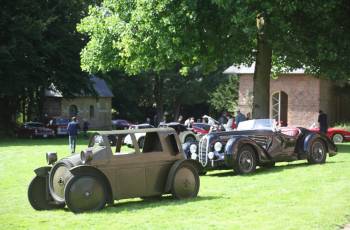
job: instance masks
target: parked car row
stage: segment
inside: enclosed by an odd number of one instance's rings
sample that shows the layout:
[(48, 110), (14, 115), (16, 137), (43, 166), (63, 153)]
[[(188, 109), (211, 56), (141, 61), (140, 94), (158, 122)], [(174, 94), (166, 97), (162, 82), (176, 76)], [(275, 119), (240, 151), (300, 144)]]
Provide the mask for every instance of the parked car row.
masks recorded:
[[(49, 166), (40, 167), (35, 170), (36, 175), (31, 182), (28, 189), (28, 199), (33, 208), (37, 210), (44, 210), (62, 208), (66, 205), (72, 211), (77, 213), (102, 209), (107, 203), (112, 205), (115, 200), (137, 197), (145, 199), (152, 197), (159, 197), (165, 194), (172, 194), (174, 198), (181, 199), (197, 197), (200, 185), (199, 174), (215, 169), (232, 169), (238, 174), (253, 173), (257, 166), (264, 167), (273, 167), (276, 162), (300, 160), (306, 159), (310, 164), (322, 164), (326, 162), (327, 154), (331, 157), (337, 154), (336, 145), (325, 135), (302, 128), (276, 127), (274, 120), (270, 119), (259, 119), (240, 122), (237, 131), (217, 132), (209, 133), (197, 140), (192, 140), (181, 145), (179, 131), (169, 125), (161, 128), (148, 128), (142, 129), (143, 125), (126, 130), (104, 131), (96, 132), (91, 138), (87, 149), (81, 152), (57, 161), (57, 154), (53, 152), (47, 153), (46, 158)], [(132, 144), (127, 148), (122, 145), (128, 135)], [(144, 140), (142, 144), (137, 140), (136, 135), (144, 133)], [(115, 139), (115, 146), (111, 147), (111, 138)]]

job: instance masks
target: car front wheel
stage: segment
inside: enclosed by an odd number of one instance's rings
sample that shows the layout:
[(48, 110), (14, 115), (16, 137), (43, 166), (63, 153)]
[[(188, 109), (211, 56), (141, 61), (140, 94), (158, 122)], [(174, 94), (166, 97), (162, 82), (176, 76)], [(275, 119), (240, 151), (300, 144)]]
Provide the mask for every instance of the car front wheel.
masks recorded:
[(326, 149), (324, 144), (321, 140), (317, 139), (312, 143), (309, 154), (308, 159), (307, 159), (310, 164), (320, 164), (325, 163), (326, 157)]
[(68, 207), (72, 212), (77, 213), (88, 211), (94, 211), (102, 209), (105, 206), (107, 198), (106, 188), (102, 181), (97, 178), (99, 177), (87, 175), (79, 175), (77, 176), (73, 176), (68, 182), (64, 190), (65, 201)]
[(240, 148), (237, 154), (237, 158), (236, 159), (233, 167), (235, 172), (238, 174), (246, 174), (254, 172), (256, 168), (256, 164), (257, 162), (255, 153), (254, 149), (250, 146), (247, 146), (247, 145)]
[(343, 138), (342, 134), (337, 133), (333, 135), (332, 139), (334, 143), (342, 143), (344, 139), (344, 136)]
[[(35, 176), (31, 182), (28, 189), (28, 199), (32, 207), (37, 210), (48, 210), (65, 207), (64, 206), (64, 204), (59, 204), (55, 203), (51, 197), (46, 195), (48, 190), (46, 182), (46, 178), (44, 177)], [(49, 200), (46, 198), (49, 197)]]

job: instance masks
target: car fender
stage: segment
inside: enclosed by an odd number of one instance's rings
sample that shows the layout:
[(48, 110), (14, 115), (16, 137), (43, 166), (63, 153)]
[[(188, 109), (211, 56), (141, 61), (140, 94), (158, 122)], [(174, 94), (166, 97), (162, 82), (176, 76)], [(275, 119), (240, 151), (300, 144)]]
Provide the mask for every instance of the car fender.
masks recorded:
[(44, 167), (40, 167), (34, 170), (35, 174), (40, 177), (44, 177), (48, 176), (50, 171), (51, 171), (52, 167), (53, 166), (42, 166)]
[(197, 173), (201, 172), (201, 168), (202, 168), (201, 164), (197, 161), (196, 161), (189, 159), (183, 159), (179, 160), (174, 163), (169, 171), (166, 184), (165, 186), (164, 193), (169, 193), (171, 189), (173, 179), (175, 175), (177, 169), (184, 163), (189, 163), (193, 165), (197, 170)]
[(257, 144), (252, 140), (249, 138), (241, 136), (242, 137), (238, 137), (230, 138), (226, 144), (225, 149), (225, 164), (228, 166), (233, 166), (233, 164), (236, 160), (237, 156), (237, 153), (240, 147), (247, 144), (253, 147), (257, 155), (258, 162), (259, 161), (263, 161), (269, 158), (266, 155), (264, 150)]
[(322, 134), (317, 133), (313, 132), (309, 132), (305, 137), (303, 142), (303, 146), (302, 152), (305, 154), (309, 154), (311, 151), (311, 146), (312, 142), (316, 139), (321, 139), (323, 142), (326, 148), (326, 151), (333, 155), (336, 153), (337, 149), (333, 142), (327, 137)]
[(107, 177), (102, 171), (95, 167), (87, 165), (80, 165), (70, 168), (70, 172), (74, 175), (96, 175), (103, 180), (107, 190), (107, 203), (112, 204), (113, 202), (113, 195), (112, 191), (111, 186)]

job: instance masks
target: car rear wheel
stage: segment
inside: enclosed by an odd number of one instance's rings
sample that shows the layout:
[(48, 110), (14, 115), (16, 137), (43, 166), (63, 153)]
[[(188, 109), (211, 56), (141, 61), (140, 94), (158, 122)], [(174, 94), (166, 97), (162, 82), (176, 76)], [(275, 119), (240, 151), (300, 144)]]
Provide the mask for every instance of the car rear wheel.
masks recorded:
[(107, 198), (106, 186), (103, 184), (102, 180), (99, 180), (97, 176), (85, 175), (79, 175), (77, 176), (73, 176), (68, 182), (66, 186), (64, 191), (65, 199), (67, 206), (72, 212), (77, 213), (88, 211), (94, 211), (102, 209), (105, 206)]
[(255, 153), (254, 149), (250, 146), (246, 146), (248, 145), (241, 147), (238, 152), (236, 160), (234, 164), (234, 171), (238, 174), (246, 174), (254, 172), (256, 168), (256, 162), (257, 162)]
[(334, 143), (342, 143), (344, 139), (343, 135), (338, 133), (337, 133), (333, 135), (332, 139)]
[(184, 199), (196, 197), (198, 193), (200, 185), (200, 182), (198, 173), (196, 169), (192, 164), (188, 163), (182, 163), (177, 169), (173, 178), (171, 192), (174, 197), (178, 199)]
[(308, 159), (307, 159), (310, 164), (320, 164), (325, 163), (327, 154), (326, 151), (326, 149), (324, 144), (321, 139), (317, 139), (312, 143), (309, 154)]
[[(28, 191), (28, 199), (32, 207), (37, 210), (49, 210), (59, 208), (63, 208), (65, 204), (59, 204), (55, 203), (53, 199), (49, 196), (47, 196), (48, 189), (47, 186), (46, 182), (46, 178), (44, 177), (35, 176), (32, 180), (29, 186)], [(51, 198), (48, 201), (47, 197)]]

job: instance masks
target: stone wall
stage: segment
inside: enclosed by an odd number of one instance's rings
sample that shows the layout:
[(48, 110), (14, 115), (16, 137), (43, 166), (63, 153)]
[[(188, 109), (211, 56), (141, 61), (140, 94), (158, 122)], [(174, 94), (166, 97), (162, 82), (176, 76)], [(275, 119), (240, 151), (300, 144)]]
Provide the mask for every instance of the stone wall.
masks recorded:
[[(61, 105), (62, 111), (61, 116), (68, 118), (70, 117), (70, 113), (69, 109), (71, 105), (77, 106), (78, 112), (78, 118), (81, 123), (85, 118), (89, 122), (90, 126), (89, 127), (93, 129), (111, 129), (111, 98), (99, 98), (97, 99), (93, 97), (84, 97), (82, 98), (66, 99), (62, 99)], [(90, 115), (90, 105), (93, 111)]]
[[(331, 121), (332, 123), (334, 115), (332, 111), (332, 88), (328, 81), (309, 76), (298, 74), (281, 75), (278, 79), (270, 80), (270, 104), (271, 102), (271, 95), (276, 92), (283, 91), (288, 95), (288, 126), (295, 126), (310, 127), (313, 123), (317, 124), (318, 112), (321, 107), (325, 107), (325, 112), (330, 114)], [(244, 75), (240, 75), (239, 94), (239, 98), (238, 105), (243, 113), (251, 112), (251, 105), (253, 86), (253, 74), (246, 74)], [(320, 89), (322, 86), (322, 95)]]

